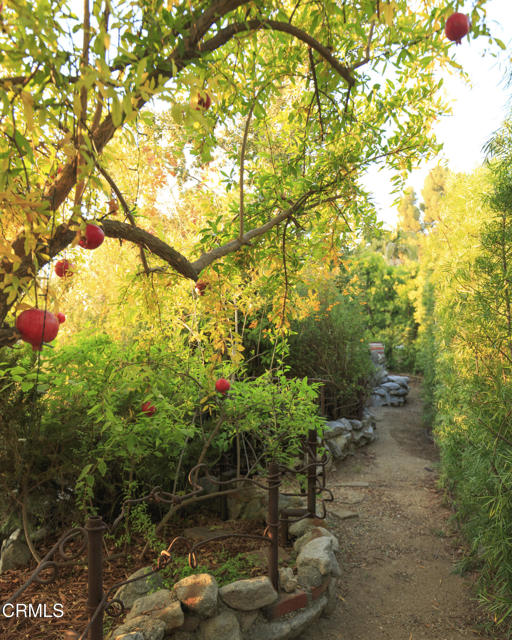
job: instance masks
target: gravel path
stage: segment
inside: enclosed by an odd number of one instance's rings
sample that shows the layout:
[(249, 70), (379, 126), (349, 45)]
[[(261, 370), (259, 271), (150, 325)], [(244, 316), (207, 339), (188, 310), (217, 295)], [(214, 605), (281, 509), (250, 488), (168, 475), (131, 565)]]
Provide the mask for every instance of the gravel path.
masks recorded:
[[(406, 406), (401, 408), (383, 407), (373, 411), (377, 414), (377, 441), (338, 464), (338, 469), (330, 474), (328, 482), (335, 496), (327, 522), (329, 527), (339, 538), (342, 550), (338, 555), (342, 572), (338, 588), (339, 607), (331, 617), (319, 619), (299, 640), (467, 640), (471, 638), (492, 638), (479, 632), (485, 619), (474, 598), (473, 575), (459, 576), (453, 570), (463, 552), (461, 540), (450, 522), (451, 511), (443, 502), (443, 494), (436, 489), (437, 451), (422, 425), (419, 385), (414, 382)], [(340, 518), (348, 511), (358, 515), (347, 518)]]

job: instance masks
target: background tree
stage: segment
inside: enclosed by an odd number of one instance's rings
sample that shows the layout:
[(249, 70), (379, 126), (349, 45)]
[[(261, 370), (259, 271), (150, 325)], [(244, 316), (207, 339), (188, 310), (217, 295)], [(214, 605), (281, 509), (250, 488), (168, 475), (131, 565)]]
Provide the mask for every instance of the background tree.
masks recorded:
[(404, 192), (398, 206), (398, 227), (409, 234), (417, 234), (422, 230), (421, 217), (421, 213), (420, 209), (417, 205), (417, 197), (412, 187), (408, 187)]
[(422, 206), (423, 216), (423, 222), (425, 226), (431, 226), (437, 222), (439, 218), (440, 207), (442, 199), (446, 196), (446, 183), (449, 175), (449, 171), (446, 167), (438, 166), (430, 171), (426, 179), (421, 193), (423, 200)]

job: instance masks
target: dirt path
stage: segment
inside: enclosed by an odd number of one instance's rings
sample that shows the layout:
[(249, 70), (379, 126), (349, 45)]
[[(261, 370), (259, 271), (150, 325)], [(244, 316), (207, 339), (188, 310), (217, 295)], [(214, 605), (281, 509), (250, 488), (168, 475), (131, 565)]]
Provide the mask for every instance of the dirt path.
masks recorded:
[[(467, 640), (471, 638), (491, 638), (478, 633), (481, 621), (471, 589), (472, 577), (453, 574), (454, 565), (461, 554), (460, 541), (449, 522), (450, 509), (443, 505), (442, 494), (435, 489), (436, 474), (433, 470), (438, 458), (435, 447), (427, 436), (421, 422), (421, 404), (418, 384), (413, 384), (405, 408), (376, 408), (378, 440), (342, 462), (328, 480), (335, 496), (327, 526), (339, 537), (341, 548), (338, 558), (343, 573), (338, 587), (339, 607), (331, 617), (320, 619), (299, 640)], [(349, 511), (357, 512), (357, 517), (342, 520), (335, 512)], [(368, 486), (346, 486), (352, 484), (368, 482)]]

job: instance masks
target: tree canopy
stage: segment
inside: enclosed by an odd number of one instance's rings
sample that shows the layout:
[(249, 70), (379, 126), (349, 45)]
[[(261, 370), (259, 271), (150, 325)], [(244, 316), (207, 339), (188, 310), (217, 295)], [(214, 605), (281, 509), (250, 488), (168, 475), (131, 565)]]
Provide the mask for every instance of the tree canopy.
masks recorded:
[[(439, 65), (452, 63), (443, 28), (447, 16), (462, 6), (461, 0), (448, 7), (440, 0), (418, 0), (413, 9), (407, 0), (362, 0), (309, 2), (281, 0), (129, 1), (85, 0), (79, 11), (74, 2), (63, 0), (7, 0), (0, 14), (0, 245), (2, 257), (0, 268), (0, 345), (12, 344), (18, 337), (9, 318), (39, 289), (46, 267), (64, 248), (76, 246), (87, 222), (97, 221), (107, 236), (137, 244), (146, 274), (165, 263), (181, 276), (195, 281), (206, 267), (238, 250), (250, 254), (263, 236), (273, 238), (265, 247), (292, 247), (314, 242), (325, 248), (346, 231), (360, 227), (372, 212), (358, 179), (368, 164), (386, 161), (395, 171), (398, 179), (420, 159), (437, 150), (430, 127), (445, 108), (437, 93), (442, 81), (434, 74)], [(226, 209), (210, 219), (210, 228), (192, 248), (188, 242), (171, 244), (144, 223), (117, 159), (122, 149), (135, 149), (141, 128), (155, 123), (155, 109), (162, 111), (167, 102), (168, 131), (180, 145), (179, 162), (205, 166), (221, 154), (220, 185), (237, 196), (225, 200)], [(477, 0), (471, 16), (473, 36), (486, 32), (483, 0)], [(170, 157), (166, 172), (175, 172), (176, 159)]]

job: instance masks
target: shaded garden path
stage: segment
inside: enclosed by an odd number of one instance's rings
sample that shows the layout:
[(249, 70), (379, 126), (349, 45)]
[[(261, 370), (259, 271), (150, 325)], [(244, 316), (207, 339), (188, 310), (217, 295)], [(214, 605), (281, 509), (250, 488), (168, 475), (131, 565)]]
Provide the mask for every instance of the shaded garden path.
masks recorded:
[[(338, 556), (342, 572), (338, 590), (339, 605), (332, 617), (319, 619), (299, 640), (446, 640), (490, 639), (490, 635), (479, 633), (483, 619), (472, 596), (473, 576), (467, 574), (463, 577), (453, 572), (455, 563), (462, 555), (461, 541), (450, 522), (451, 509), (443, 503), (442, 493), (437, 490), (435, 466), (438, 459), (437, 451), (422, 426), (419, 384), (414, 382), (404, 408), (376, 408), (378, 440), (346, 460), (328, 477), (335, 496), (327, 526), (339, 537), (341, 550)], [(342, 519), (348, 510), (358, 515)]]

